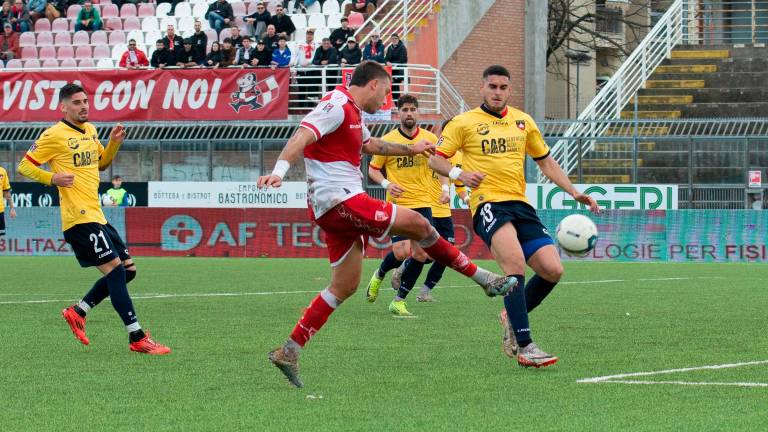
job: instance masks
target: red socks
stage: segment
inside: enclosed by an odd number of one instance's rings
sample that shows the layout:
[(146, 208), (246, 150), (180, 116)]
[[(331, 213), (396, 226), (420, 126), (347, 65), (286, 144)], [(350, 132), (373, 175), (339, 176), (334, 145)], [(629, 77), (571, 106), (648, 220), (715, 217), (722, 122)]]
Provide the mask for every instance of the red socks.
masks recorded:
[(325, 290), (316, 296), (305, 310), (303, 315), (298, 322), (291, 333), (290, 338), (300, 346), (303, 347), (315, 333), (321, 329), (335, 309), (336, 303), (335, 298), (332, 299), (333, 306), (323, 296), (333, 296)]
[(427, 247), (422, 246), (425, 252), (434, 260), (446, 266), (451, 268), (468, 277), (472, 277), (477, 272), (477, 266), (464, 254), (442, 237), (439, 237), (437, 241), (431, 246)]

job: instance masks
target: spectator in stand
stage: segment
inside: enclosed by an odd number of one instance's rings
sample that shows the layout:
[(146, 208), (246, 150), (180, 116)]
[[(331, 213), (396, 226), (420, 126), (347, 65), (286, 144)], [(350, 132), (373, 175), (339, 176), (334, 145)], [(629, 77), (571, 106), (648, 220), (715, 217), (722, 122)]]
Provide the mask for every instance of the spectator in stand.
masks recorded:
[(349, 37), (346, 46), (339, 52), (340, 62), (341, 66), (350, 66), (359, 64), (362, 60), (362, 52), (357, 43), (356, 39), (353, 37)]
[(385, 58), (384, 45), (381, 41), (377, 32), (375, 31), (371, 33), (369, 42), (366, 45), (363, 51), (363, 60), (371, 60), (375, 61), (379, 63), (385, 63)]
[(233, 46), (230, 38), (225, 38), (222, 43), (220, 67), (228, 67), (234, 65), (236, 50)]
[[(282, 5), (278, 4), (275, 9), (276, 11), (275, 15), (273, 15), (271, 19), (271, 24), (275, 25), (276, 33), (289, 39), (291, 38), (291, 36), (296, 30), (295, 26), (292, 20), (289, 16), (285, 14), (285, 9)], [(273, 48), (276, 48), (276, 44)]]
[(270, 49), (270, 51), (277, 48), (277, 44), (279, 37), (276, 31), (276, 27), (272, 24), (267, 26), (267, 30), (265, 34), (261, 37), (265, 42), (266, 46)]
[(77, 21), (75, 25), (75, 31), (79, 31), (83, 30), (88, 31), (96, 31), (102, 29), (103, 24), (99, 13), (97, 9), (93, 8), (92, 2), (90, 0), (86, 0), (82, 8), (78, 14)]
[(234, 19), (232, 6), (225, 0), (218, 0), (210, 4), (204, 18), (208, 19), (210, 27), (220, 33), (224, 27), (234, 23)]
[(204, 66), (216, 69), (220, 67), (222, 59), (222, 53), (219, 42), (214, 41), (211, 46), (211, 51), (206, 55)]
[(298, 44), (295, 51), (292, 54), (291, 66), (304, 68), (312, 65), (312, 61), (314, 56), (315, 50), (319, 47), (314, 41), (314, 34), (315, 30), (311, 28), (306, 29), (305, 41)]
[[(173, 16), (175, 13), (175, 9), (178, 4), (184, 1), (185, 0), (157, 0), (157, 4), (164, 3), (169, 3), (171, 4), (171, 8), (169, 12), (168, 11), (168, 16)], [(113, 3), (115, 3), (114, 0)], [(135, 1), (130, 1), (133, 2)]]
[(202, 30), (202, 23), (197, 19), (194, 23), (194, 34), (190, 37), (193, 42), (193, 48), (195, 52), (196, 56), (196, 60), (198, 64), (203, 65), (206, 59), (207, 41), (207, 35)]
[(2, 7), (0, 10), (0, 23), (4, 25), (5, 23), (9, 23), (10, 25), (10, 20), (12, 19), (11, 4), (9, 1), (6, 1), (2, 3)]
[(271, 15), (266, 9), (264, 3), (258, 3), (254, 13), (245, 17), (244, 20), (247, 24), (250, 35), (259, 38), (266, 31), (266, 27), (271, 23)]
[(243, 36), (240, 35), (240, 29), (237, 25), (233, 24), (230, 28), (230, 37), (232, 44), (235, 49), (240, 49), (243, 45)]
[(148, 67), (149, 63), (145, 53), (137, 48), (137, 42), (133, 39), (128, 40), (128, 49), (122, 56), (119, 63), (119, 67), (130, 69), (138, 69)]
[(367, 18), (372, 14), (373, 14), (376, 8), (376, 0), (353, 0), (353, 2), (345, 6), (344, 11), (344, 16), (348, 16), (352, 12), (357, 12), (363, 14)]
[(28, 0), (27, 5), (32, 23), (36, 22), (41, 17), (45, 16), (45, 9), (47, 4), (47, 0)]
[(259, 40), (257, 44), (256, 48), (254, 52), (254, 60), (252, 63), (253, 66), (262, 67), (267, 67), (271, 66), (272, 56), (272, 51), (266, 44), (265, 40)]
[(25, 5), (22, 0), (15, 0), (11, 7), (9, 2), (10, 9), (6, 13), (5, 8), (5, 3), (3, 6), (3, 14), (6, 15), (6, 20), (11, 24), (14, 31), (18, 33), (29, 31), (32, 25), (28, 8)]
[(336, 29), (331, 33), (330, 38), (334, 47), (338, 50), (342, 49), (345, 45), (346, 41), (351, 37), (354, 36), (355, 30), (351, 29), (348, 25), (348, 20), (345, 16), (341, 20), (341, 27)]
[(173, 25), (167, 25), (167, 34), (163, 39), (164, 45), (171, 55), (171, 61), (168, 65), (174, 65), (177, 63), (176, 59), (177, 57), (181, 58), (183, 56), (182, 52), (184, 48), (183, 47), (183, 40), (180, 36), (175, 34), (175, 29)]
[(178, 53), (175, 59), (176, 61), (176, 66), (183, 68), (195, 68), (199, 67), (197, 59), (197, 54), (194, 49), (194, 41), (190, 38), (186, 38), (183, 43), (183, 48), (180, 53)]
[(56, 20), (54, 19), (61, 17), (65, 14), (65, 10), (68, 6), (68, 0), (47, 0), (47, 4), (45, 8), (45, 17), (50, 21)]
[(278, 48), (272, 52), (272, 59), (271, 61), (272, 69), (279, 67), (289, 67), (291, 60), (292, 55), (290, 50), (287, 46), (287, 39), (281, 36), (278, 41)]
[(338, 56), (337, 51), (332, 45), (329, 38), (325, 38), (322, 40), (322, 44), (316, 51), (312, 63), (314, 66), (319, 66), (338, 65)]
[(3, 23), (3, 32), (0, 36), (0, 60), (2, 60), (4, 65), (9, 60), (20, 57), (19, 35), (14, 32), (10, 23)]
[(254, 49), (251, 45), (252, 42), (250, 37), (246, 37), (242, 38), (242, 46), (238, 48), (236, 52), (234, 64), (244, 67), (252, 66), (252, 60), (254, 60)]
[[(317, 0), (296, 0), (294, 4), (294, 8), (293, 13), (295, 14), (299, 12), (306, 14), (307, 13), (307, 8), (313, 4), (317, 2)], [(289, 4), (289, 0), (283, 0), (283, 6), (286, 10)]]
[(174, 65), (174, 59), (173, 55), (165, 46), (164, 39), (158, 39), (156, 42), (156, 49), (153, 53), (151, 57), (150, 64), (152, 67), (162, 69), (168, 66)]
[[(390, 66), (400, 64), (407, 64), (408, 62), (407, 49), (400, 39), (398, 34), (396, 33), (391, 35), (390, 44), (386, 49), (385, 58), (386, 65)], [(404, 71), (401, 69), (397, 69), (393, 68), (392, 72), (393, 80), (392, 90), (393, 101), (397, 101), (399, 98), (401, 84), (403, 81)]]
[[(306, 68), (311, 67), (315, 51), (319, 47), (314, 40), (314, 28), (306, 29), (305, 41), (298, 44), (297, 48), (293, 56), (291, 64), (292, 67)], [(303, 70), (295, 71), (297, 90), (301, 94), (300, 99), (317, 98), (317, 94), (318, 90), (317, 86), (318, 80), (316, 77), (319, 72), (310, 70)], [(301, 107), (311, 108), (314, 106), (311, 102), (301, 101)]]

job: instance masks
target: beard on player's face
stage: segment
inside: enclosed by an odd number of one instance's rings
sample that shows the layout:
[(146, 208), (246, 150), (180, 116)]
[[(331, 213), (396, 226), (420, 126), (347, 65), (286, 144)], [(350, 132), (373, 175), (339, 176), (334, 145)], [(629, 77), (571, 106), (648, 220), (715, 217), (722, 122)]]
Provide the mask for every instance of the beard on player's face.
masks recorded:
[(401, 123), (404, 128), (408, 129), (412, 129), (416, 126), (416, 122), (415, 118), (409, 116), (402, 119)]

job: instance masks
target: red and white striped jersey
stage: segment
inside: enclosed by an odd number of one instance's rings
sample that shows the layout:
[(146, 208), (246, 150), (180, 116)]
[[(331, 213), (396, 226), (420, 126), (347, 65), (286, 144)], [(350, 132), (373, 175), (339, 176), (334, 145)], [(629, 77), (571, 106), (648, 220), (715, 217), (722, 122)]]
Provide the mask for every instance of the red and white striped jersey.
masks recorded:
[(312, 131), (317, 140), (304, 149), (304, 154), (307, 177), (309, 202), (316, 219), (337, 205), (353, 196), (363, 192), (361, 165), (363, 143), (370, 141), (370, 133), (363, 122), (361, 109), (357, 106), (345, 87), (339, 87), (325, 95), (318, 105), (303, 119), (300, 125)]

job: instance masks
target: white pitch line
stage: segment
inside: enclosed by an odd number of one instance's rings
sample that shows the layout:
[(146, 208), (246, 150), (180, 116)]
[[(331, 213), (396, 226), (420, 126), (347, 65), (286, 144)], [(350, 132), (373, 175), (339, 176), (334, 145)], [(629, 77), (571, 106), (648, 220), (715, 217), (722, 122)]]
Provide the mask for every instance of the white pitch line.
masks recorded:
[(677, 381), (644, 381), (622, 380), (608, 380), (601, 383), (631, 384), (646, 385), (659, 385), (657, 384), (676, 385), (701, 386), (727, 386), (750, 387), (768, 387), (768, 383), (738, 382), (699, 382)]
[[(602, 376), (577, 380), (576, 383), (593, 383), (618, 382), (624, 378), (643, 376), (661, 375), (668, 374), (704, 370), (713, 370), (731, 368), (755, 365), (768, 364), (768, 360), (763, 360), (761, 361), (744, 362), (736, 363), (704, 366), (685, 368), (661, 370), (661, 371), (640, 372)], [(642, 381), (632, 381), (637, 382), (642, 383)]]
[[(320, 290), (312, 290), (310, 291), (288, 291), (266, 292), (227, 293), (201, 293), (179, 294), (165, 294), (143, 295), (132, 296), (133, 299), (156, 299), (179, 298), (214, 297), (228, 297), (251, 296), (274, 295), (316, 293)], [(49, 303), (56, 303), (70, 301), (76, 301), (70, 297), (69, 299), (53, 299), (37, 300), (15, 301), (1, 301), (0, 305), (32, 304)]]

